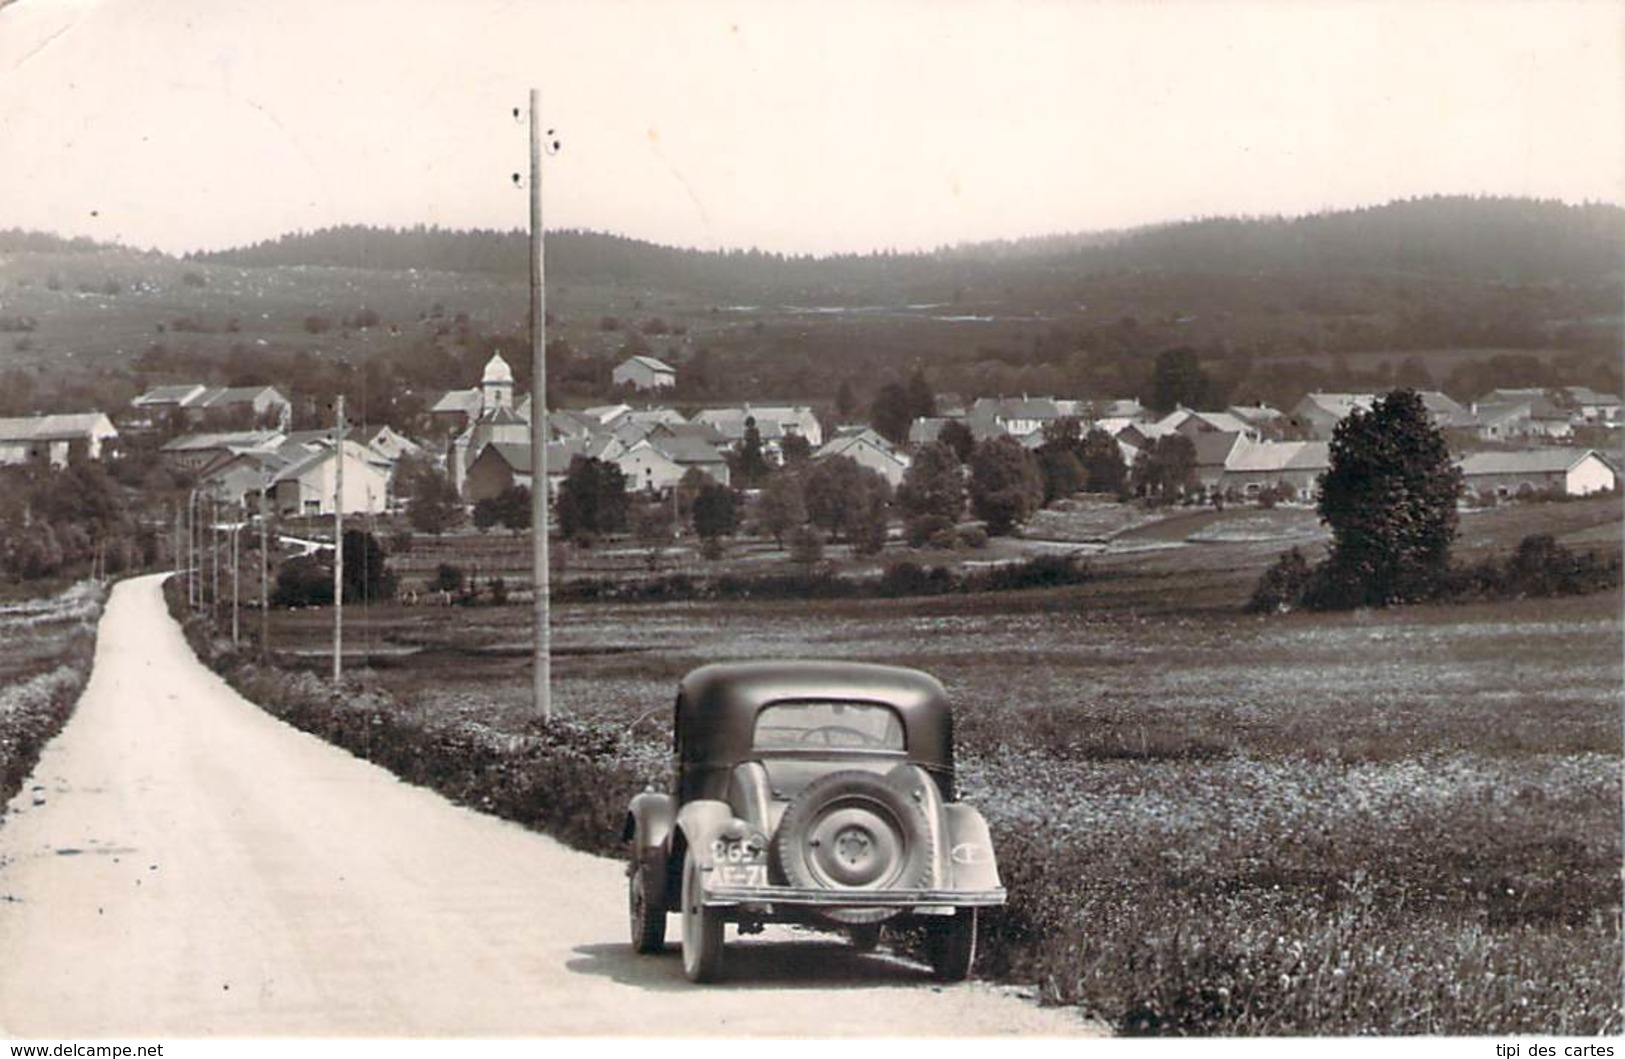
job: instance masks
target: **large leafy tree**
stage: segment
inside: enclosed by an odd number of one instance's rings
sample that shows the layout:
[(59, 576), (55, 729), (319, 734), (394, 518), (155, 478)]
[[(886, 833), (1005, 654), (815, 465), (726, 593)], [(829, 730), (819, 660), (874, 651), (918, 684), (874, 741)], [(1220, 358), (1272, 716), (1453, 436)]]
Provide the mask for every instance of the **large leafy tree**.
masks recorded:
[(1128, 470), (1121, 448), (1115, 439), (1099, 428), (1093, 428), (1084, 435), (1079, 449), (1078, 456), (1086, 475), (1085, 489), (1091, 492), (1122, 494), (1126, 489)]
[(808, 518), (800, 475), (789, 472), (781, 472), (771, 477), (763, 488), (757, 507), (757, 520), (763, 531), (772, 536), (779, 547), (783, 547), (786, 534), (805, 524)]
[(1150, 407), (1160, 413), (1169, 412), (1180, 406), (1191, 408), (1204, 408), (1218, 400), (1217, 386), (1201, 366), (1196, 350), (1187, 347), (1178, 347), (1158, 353), (1150, 382)]
[(897, 491), (896, 498), (905, 518), (910, 521), (930, 517), (944, 520), (950, 525), (958, 521), (963, 511), (965, 500), (965, 487), (959, 458), (949, 446), (939, 441), (925, 446), (916, 454)]
[(1336, 426), (1330, 443), (1329, 468), (1320, 478), (1317, 511), (1332, 533), (1331, 553), (1321, 573), (1317, 603), (1326, 606), (1386, 605), (1426, 598), (1434, 592), (1449, 563), (1449, 552), (1457, 531), (1457, 506), (1463, 479), (1443, 436), (1416, 391), (1397, 390), (1378, 400), (1368, 412), (1357, 409)]
[(615, 464), (593, 458), (577, 456), (573, 460), (559, 490), (556, 506), (560, 531), (567, 538), (579, 538), (621, 530), (625, 527), (629, 504), (625, 488), (624, 473)]
[(816, 461), (805, 474), (804, 497), (809, 522), (828, 531), (837, 538), (874, 540), (877, 521), (880, 536), (883, 541), (885, 513), (890, 500), (890, 486), (881, 475), (846, 456), (833, 456)]
[(735, 532), (738, 524), (738, 496), (732, 489), (715, 481), (709, 481), (702, 484), (694, 497), (692, 505), (692, 519), (695, 531), (702, 540), (712, 541)]
[(970, 504), (977, 517), (986, 522), (988, 533), (995, 536), (1009, 533), (1014, 526), (1026, 520), (1042, 503), (1044, 492), (1043, 476), (1033, 455), (1012, 438), (1003, 436), (979, 443), (971, 458)]
[(1133, 481), (1137, 493), (1149, 497), (1171, 498), (1184, 492), (1194, 481), (1196, 458), (1195, 445), (1189, 438), (1179, 434), (1170, 434), (1155, 440), (1138, 454), (1133, 467)]

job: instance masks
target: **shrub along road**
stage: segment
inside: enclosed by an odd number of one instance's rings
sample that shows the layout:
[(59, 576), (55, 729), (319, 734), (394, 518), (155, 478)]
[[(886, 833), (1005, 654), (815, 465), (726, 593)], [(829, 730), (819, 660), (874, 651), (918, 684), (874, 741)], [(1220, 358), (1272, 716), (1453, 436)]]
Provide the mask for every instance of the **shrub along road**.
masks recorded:
[(673, 941), (664, 957), (636, 957), (626, 941), (623, 876), (618, 862), (572, 851), (546, 837), (459, 807), (269, 717), (197, 663), (163, 605), (160, 576), (120, 583), (105, 610), (92, 678), (71, 722), (49, 746), (0, 834), (0, 1034), (39, 1038), (99, 1036), (778, 1035), (1077, 1035), (1098, 1032), (1069, 1010), (1047, 1010), (986, 984), (934, 988), (922, 968), (885, 956), (859, 956), (839, 941), (770, 935), (729, 946), (729, 981), (697, 988), (683, 981)]

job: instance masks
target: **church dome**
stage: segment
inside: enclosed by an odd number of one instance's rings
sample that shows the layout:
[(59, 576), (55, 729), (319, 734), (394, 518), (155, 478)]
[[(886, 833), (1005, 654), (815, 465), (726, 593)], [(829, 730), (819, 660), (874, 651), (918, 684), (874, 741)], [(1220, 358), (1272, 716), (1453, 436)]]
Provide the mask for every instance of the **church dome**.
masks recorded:
[(484, 367), (483, 384), (511, 384), (514, 380), (512, 369), (499, 352), (494, 354)]

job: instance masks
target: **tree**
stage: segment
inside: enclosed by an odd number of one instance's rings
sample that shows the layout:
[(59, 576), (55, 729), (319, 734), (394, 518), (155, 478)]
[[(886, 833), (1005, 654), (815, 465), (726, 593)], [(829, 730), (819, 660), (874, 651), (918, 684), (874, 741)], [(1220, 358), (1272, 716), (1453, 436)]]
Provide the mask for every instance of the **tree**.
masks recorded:
[(953, 449), (939, 440), (920, 449), (904, 476), (895, 496), (906, 523), (910, 525), (929, 519), (944, 521), (950, 526), (958, 522), (964, 509), (965, 487), (960, 462)]
[(808, 516), (800, 477), (793, 473), (779, 473), (769, 479), (758, 502), (757, 519), (762, 531), (773, 537), (778, 548), (784, 547), (785, 535), (806, 523)]
[(1461, 472), (1420, 396), (1414, 390), (1397, 390), (1376, 401), (1369, 412), (1357, 409), (1336, 426), (1331, 439), (1328, 470), (1320, 477), (1317, 511), (1332, 533), (1331, 551), (1313, 594), (1315, 605), (1325, 607), (1393, 604), (1428, 598), (1448, 569), (1450, 548), (1457, 531), (1457, 504), (1463, 485)]
[(1168, 499), (1183, 493), (1191, 484), (1194, 478), (1196, 455), (1194, 444), (1189, 438), (1179, 434), (1171, 434), (1155, 440), (1136, 457), (1132, 473), (1134, 487), (1137, 493), (1145, 497)]
[(616, 464), (579, 455), (573, 458), (560, 488), (556, 504), (560, 532), (567, 539), (584, 540), (595, 535), (619, 531), (625, 527), (628, 505), (624, 474)]
[(907, 401), (910, 414), (910, 420), (933, 417), (936, 413), (936, 399), (934, 391), (921, 369), (916, 369), (906, 384)]
[(1086, 475), (1084, 489), (1090, 492), (1122, 494), (1126, 491), (1128, 469), (1120, 447), (1115, 439), (1099, 428), (1093, 428), (1084, 436), (1079, 453), (1079, 458)]
[(872, 541), (876, 520), (880, 522), (883, 540), (885, 514), (890, 500), (890, 486), (883, 477), (846, 456), (833, 456), (815, 462), (806, 473), (804, 484), (804, 500), (809, 520), (814, 525), (827, 530), (836, 539), (848, 539), (858, 544), (861, 533), (867, 533)]
[(1158, 353), (1152, 373), (1149, 404), (1152, 409), (1161, 413), (1171, 412), (1178, 407), (1203, 408), (1217, 397), (1213, 383), (1201, 366), (1196, 351), (1189, 347), (1178, 347)]
[(522, 485), (512, 485), (494, 497), (483, 499), (475, 504), (473, 514), (476, 527), (482, 530), (500, 524), (514, 533), (529, 529), (532, 523), (531, 498), (530, 490)]
[(703, 541), (713, 541), (735, 532), (738, 524), (738, 496), (732, 489), (713, 480), (702, 485), (693, 499), (692, 518), (695, 531)]
[(966, 423), (958, 419), (952, 419), (945, 423), (939, 432), (937, 440), (951, 448), (961, 464), (968, 463), (974, 450), (976, 443), (973, 433)]
[(811, 443), (806, 437), (798, 433), (791, 433), (784, 436), (780, 444), (780, 450), (786, 467), (793, 468), (800, 467), (810, 460), (812, 453)]
[(843, 378), (838, 388), (835, 400), (836, 411), (842, 421), (848, 420), (857, 409), (857, 400), (853, 392), (850, 380)]
[(408, 519), (414, 529), (437, 537), (460, 523), (463, 517), (461, 498), (444, 475), (427, 460), (405, 458), (397, 470), (397, 495), (409, 502)]
[(740, 485), (747, 488), (756, 486), (767, 476), (769, 468), (763, 453), (760, 431), (753, 416), (747, 416), (742, 440), (736, 453), (732, 454), (730, 470), (737, 479)]
[(1036, 511), (1043, 499), (1043, 480), (1035, 459), (1019, 442), (1006, 435), (978, 443), (971, 460), (970, 504), (977, 517), (986, 522), (989, 535), (1005, 535)]
[(395, 574), (388, 568), (386, 553), (374, 534), (358, 529), (345, 529), (344, 534), (343, 587), (345, 604), (368, 603), (393, 598), (396, 586)]
[(875, 430), (894, 444), (903, 444), (907, 441), (909, 430), (913, 420), (913, 406), (907, 386), (894, 381), (886, 383), (880, 390), (871, 405), (870, 420)]

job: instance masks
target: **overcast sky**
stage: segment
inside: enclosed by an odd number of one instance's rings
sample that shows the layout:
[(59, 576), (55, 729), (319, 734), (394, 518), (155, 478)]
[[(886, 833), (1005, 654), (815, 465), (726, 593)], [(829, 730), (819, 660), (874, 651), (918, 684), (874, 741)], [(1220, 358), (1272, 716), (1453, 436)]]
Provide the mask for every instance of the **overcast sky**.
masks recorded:
[(1296, 214), (1434, 192), (1625, 201), (1625, 0), (1269, 3), (986, 0), (713, 3), (684, 0), (195, 0), (16, 0), (0, 9), (0, 227), (37, 228), (177, 251), (228, 246), (338, 223), (524, 228), (528, 202), (509, 177), (527, 166), (527, 125), (511, 116), (536, 86), (563, 149), (544, 164), (547, 226), (603, 229), (669, 244), (808, 252), (920, 248), (970, 240), (1115, 227), (1214, 214)]

